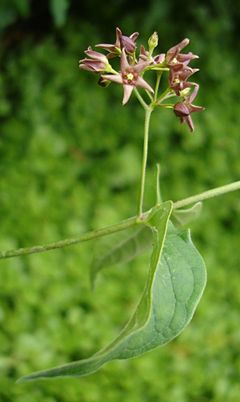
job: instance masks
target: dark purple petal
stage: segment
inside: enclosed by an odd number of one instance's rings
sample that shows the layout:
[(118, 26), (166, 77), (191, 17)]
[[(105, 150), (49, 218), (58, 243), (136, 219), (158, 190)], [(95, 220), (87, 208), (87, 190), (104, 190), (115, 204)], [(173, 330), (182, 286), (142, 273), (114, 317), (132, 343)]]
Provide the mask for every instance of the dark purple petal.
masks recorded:
[(190, 115), (184, 118), (184, 122), (186, 122), (189, 127), (191, 132), (195, 131), (194, 130), (194, 125), (191, 117)]
[(178, 44), (168, 50), (166, 55), (166, 59), (167, 63), (169, 63), (173, 61), (184, 47), (185, 47), (189, 44), (190, 40), (187, 38), (186, 38), (183, 40)]
[(123, 50), (124, 48), (126, 52), (131, 54), (132, 52), (133, 54), (136, 49), (136, 45), (134, 41), (128, 37), (123, 35), (121, 38), (121, 47)]
[(179, 53), (177, 57), (177, 60), (181, 63), (188, 63), (192, 60), (194, 59), (198, 59), (200, 57), (196, 55), (195, 56), (192, 52), (188, 52), (190, 53), (184, 54)]
[(190, 104), (196, 97), (199, 89), (199, 85), (196, 83), (192, 83), (193, 87), (194, 85), (194, 89), (193, 91), (189, 97), (188, 101), (189, 101)]
[(182, 102), (178, 102), (180, 103), (175, 104), (173, 109), (175, 114), (177, 115), (175, 116), (181, 117), (185, 117), (189, 115), (190, 113), (188, 106)]
[(139, 33), (138, 32), (134, 32), (134, 33), (130, 35), (130, 39), (132, 39), (135, 43), (137, 39), (139, 35)]
[(205, 110), (205, 108), (201, 106), (192, 105), (191, 103), (190, 107), (190, 111), (191, 113), (198, 112)]

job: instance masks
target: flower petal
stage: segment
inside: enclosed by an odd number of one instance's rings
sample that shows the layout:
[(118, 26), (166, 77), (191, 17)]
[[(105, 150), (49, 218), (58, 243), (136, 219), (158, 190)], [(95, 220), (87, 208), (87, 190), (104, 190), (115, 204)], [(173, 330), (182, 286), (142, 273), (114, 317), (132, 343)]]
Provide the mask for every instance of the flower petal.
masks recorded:
[(120, 28), (116, 27), (116, 38), (115, 47), (116, 47), (120, 48), (121, 46), (121, 44), (122, 32)]
[(132, 67), (134, 70), (135, 71), (138, 73), (139, 73), (144, 70), (144, 68), (148, 67), (148, 66), (153, 63), (150, 61), (142, 61), (144, 62), (140, 62), (136, 64), (136, 65)]
[(101, 76), (103, 77), (103, 78), (116, 83), (120, 84), (124, 83), (122, 81), (122, 78), (120, 74), (105, 74)]
[(190, 113), (189, 109), (183, 102), (179, 102), (174, 105), (174, 114), (175, 112), (176, 116), (180, 117), (184, 118), (182, 117), (187, 117)]
[(131, 95), (134, 88), (134, 86), (130, 85), (123, 85), (124, 93), (122, 104), (125, 105), (128, 101)]
[(141, 77), (139, 76), (136, 82), (136, 86), (142, 87), (143, 88), (147, 90), (152, 93), (154, 93), (154, 91), (150, 85)]
[(130, 67), (129, 63), (128, 62), (126, 54), (125, 49), (122, 49), (121, 62), (121, 71), (123, 72)]
[(133, 40), (126, 36), (122, 35), (121, 40), (122, 49), (125, 49), (128, 54), (134, 53), (134, 52), (136, 48), (135, 42)]
[(95, 45), (95, 47), (103, 48), (105, 50), (110, 51), (114, 51), (115, 49), (115, 45), (111, 44), (104, 43), (100, 43), (100, 44)]
[(191, 132), (195, 131), (194, 130), (194, 125), (191, 117), (190, 115), (184, 118), (184, 122), (186, 122), (189, 127)]
[(168, 50), (166, 55), (166, 59), (167, 63), (169, 63), (173, 61), (184, 47), (185, 47), (189, 44), (190, 40), (187, 38), (186, 38), (179, 43), (173, 47)]
[(89, 57), (94, 59), (95, 60), (103, 61), (107, 63), (108, 62), (106, 56), (103, 54), (93, 50), (92, 49), (90, 46), (85, 52), (85, 54)]
[(129, 38), (133, 40), (135, 42), (139, 35), (139, 32), (133, 32), (135, 33), (131, 34)]
[(201, 106), (192, 105), (191, 103), (190, 108), (191, 113), (198, 112), (205, 110), (205, 108)]
[(193, 103), (192, 102), (196, 97), (199, 89), (199, 85), (196, 83), (192, 83), (193, 87), (194, 85), (194, 89), (193, 91), (189, 97), (189, 103)]

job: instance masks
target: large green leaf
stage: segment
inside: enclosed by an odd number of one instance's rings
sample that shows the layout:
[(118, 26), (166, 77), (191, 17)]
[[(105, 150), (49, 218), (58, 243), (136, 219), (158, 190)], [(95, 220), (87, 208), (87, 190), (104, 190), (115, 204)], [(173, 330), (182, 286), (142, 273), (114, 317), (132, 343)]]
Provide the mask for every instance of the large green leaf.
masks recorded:
[[(97, 274), (103, 269), (116, 264), (123, 264), (132, 261), (132, 260), (150, 250), (152, 246), (152, 232), (148, 226), (137, 222), (133, 228), (105, 237), (99, 241), (98, 240), (90, 269), (91, 284), (94, 285)], [(202, 203), (198, 202), (191, 207), (186, 209), (173, 209), (171, 215), (171, 220), (179, 229), (187, 225), (197, 218), (200, 214), (202, 209)], [(172, 230), (173, 226), (171, 226)]]
[(150, 250), (152, 246), (152, 233), (151, 228), (142, 223), (137, 223), (133, 228), (105, 237), (97, 242), (90, 270), (91, 282), (93, 286), (98, 272), (105, 268), (115, 264), (124, 264), (134, 259), (138, 256)]
[(167, 234), (168, 223), (172, 208), (172, 202), (166, 202), (152, 212), (148, 223), (153, 232), (153, 248), (147, 282), (142, 296), (133, 315), (118, 337), (108, 346), (89, 358), (44, 371), (34, 373), (20, 379), (20, 382), (42, 378), (48, 378), (62, 376), (83, 376), (97, 371), (103, 364), (114, 359), (125, 359), (137, 356), (170, 341), (178, 335), (190, 321), (205, 287), (206, 277), (204, 262), (192, 243), (188, 231), (181, 235), (171, 229)]

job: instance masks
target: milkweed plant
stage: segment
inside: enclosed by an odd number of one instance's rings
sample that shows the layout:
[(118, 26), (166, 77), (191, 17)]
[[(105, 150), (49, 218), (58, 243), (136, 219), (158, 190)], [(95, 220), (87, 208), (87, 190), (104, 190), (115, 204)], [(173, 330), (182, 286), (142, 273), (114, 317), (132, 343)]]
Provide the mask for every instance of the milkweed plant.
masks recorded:
[[(194, 104), (200, 87), (191, 77), (200, 69), (190, 67), (191, 62), (199, 57), (191, 52), (183, 52), (190, 42), (187, 37), (164, 53), (157, 53), (158, 37), (156, 31), (149, 37), (147, 49), (142, 44), (137, 51), (138, 31), (126, 37), (117, 27), (115, 44), (101, 43), (96, 45), (97, 51), (89, 47), (85, 52), (86, 57), (80, 60), (79, 67), (98, 76), (98, 84), (104, 88), (117, 83), (122, 86), (123, 92), (122, 104), (127, 105), (131, 97), (135, 97), (145, 114), (143, 134), (143, 153), (136, 215), (111, 226), (85, 233), (74, 238), (66, 239), (44, 245), (1, 252), (0, 259), (42, 252), (100, 238), (106, 238), (111, 234), (115, 234), (114, 242), (109, 241), (108, 252), (103, 252), (102, 248), (97, 249), (90, 271), (92, 283), (101, 270), (112, 264), (128, 262), (147, 250), (150, 256), (148, 274), (143, 292), (130, 319), (120, 333), (112, 342), (89, 358), (30, 374), (20, 378), (19, 383), (42, 378), (67, 377), (77, 377), (89, 375), (111, 360), (133, 358), (169, 342), (180, 334), (191, 320), (203, 293), (206, 283), (206, 269), (203, 259), (192, 242), (190, 230), (185, 228), (201, 213), (202, 201), (232, 191), (240, 189), (240, 181), (235, 182), (175, 201), (161, 199), (159, 182), (160, 168), (157, 164), (156, 200), (150, 210), (145, 211), (143, 207), (144, 203), (145, 181), (148, 152), (149, 127), (152, 113), (161, 108), (169, 109), (170, 113), (193, 132), (194, 128), (192, 113), (204, 111), (204, 107)], [(167, 79), (161, 80), (164, 74)]]

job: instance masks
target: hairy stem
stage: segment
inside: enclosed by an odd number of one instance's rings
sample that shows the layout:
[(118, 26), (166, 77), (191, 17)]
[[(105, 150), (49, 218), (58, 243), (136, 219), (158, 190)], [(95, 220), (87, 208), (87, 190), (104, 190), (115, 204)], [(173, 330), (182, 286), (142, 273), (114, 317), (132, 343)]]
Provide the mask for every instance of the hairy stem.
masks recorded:
[(145, 111), (144, 135), (143, 155), (142, 164), (141, 180), (140, 189), (139, 203), (138, 210), (138, 217), (142, 219), (143, 209), (144, 194), (145, 184), (146, 170), (148, 151), (148, 143), (149, 131), (150, 119), (152, 111), (152, 108), (148, 107)]
[[(88, 232), (75, 238), (66, 239), (44, 245), (39, 245), (31, 247), (12, 250), (0, 252), (0, 259), (4, 259), (8, 258), (44, 252), (56, 249), (61, 248), (91, 240), (104, 236), (112, 234), (121, 231), (131, 227), (137, 224), (137, 217), (135, 216), (116, 224), (101, 229)], [(233, 191), (240, 190), (240, 181), (236, 181), (236, 182), (206, 191), (202, 193), (180, 200), (174, 203), (173, 207), (176, 209), (188, 206), (196, 202), (201, 201), (219, 196)], [(147, 218), (151, 210), (149, 210), (142, 215), (142, 221), (144, 222)]]

